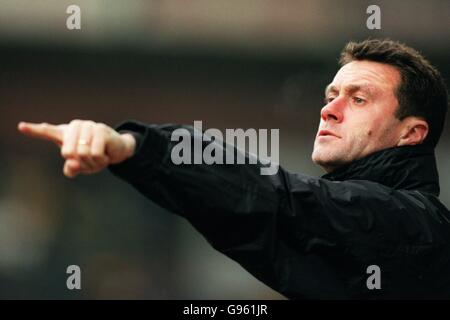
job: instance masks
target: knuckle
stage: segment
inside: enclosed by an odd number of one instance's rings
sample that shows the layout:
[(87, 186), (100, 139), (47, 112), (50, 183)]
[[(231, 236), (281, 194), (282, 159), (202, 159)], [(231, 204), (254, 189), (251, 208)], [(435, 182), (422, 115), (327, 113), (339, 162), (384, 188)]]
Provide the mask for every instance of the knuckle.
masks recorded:
[(97, 129), (99, 132), (106, 133), (109, 131), (109, 127), (105, 124), (104, 123), (100, 123), (98, 124), (97, 125)]
[(63, 158), (64, 158), (68, 157), (67, 150), (63, 148), (61, 148), (60, 153)]
[(83, 121), (79, 119), (75, 119), (71, 121), (70, 124), (71, 125), (78, 125)]
[(43, 132), (47, 132), (49, 128), (49, 124), (45, 122), (43, 123), (41, 123), (41, 128)]
[(74, 149), (66, 146), (64, 146), (61, 150), (61, 155), (65, 158), (74, 157), (75, 155)]
[(96, 134), (97, 133), (101, 131), (101, 126), (97, 123), (96, 122), (93, 126), (93, 130)]
[(95, 125), (95, 123), (93, 121), (89, 120), (84, 120), (82, 123), (83, 125), (87, 127), (91, 127)]

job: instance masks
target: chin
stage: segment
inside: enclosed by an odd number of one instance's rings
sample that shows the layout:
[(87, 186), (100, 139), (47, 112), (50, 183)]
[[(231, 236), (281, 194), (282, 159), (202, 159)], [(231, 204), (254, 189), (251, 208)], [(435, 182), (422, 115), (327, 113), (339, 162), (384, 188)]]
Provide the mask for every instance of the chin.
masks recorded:
[(322, 150), (318, 149), (314, 149), (311, 158), (314, 163), (322, 167), (326, 172), (330, 172), (337, 168), (345, 163), (338, 155), (334, 154), (330, 150), (324, 151), (326, 150)]
[(319, 145), (320, 146), (315, 146), (311, 156), (313, 162), (319, 165), (320, 165), (324, 164), (333, 160), (334, 156), (333, 152), (329, 149)]
[(315, 152), (315, 150), (312, 154), (311, 158), (313, 162), (314, 163), (320, 166), (324, 167), (328, 165), (329, 162), (330, 164), (330, 159), (326, 159), (328, 158), (323, 155), (319, 153), (321, 152)]
[(331, 163), (326, 161), (316, 160), (313, 159), (313, 162), (317, 165), (318, 165), (323, 168), (326, 172), (330, 172), (334, 170), (336, 168)]

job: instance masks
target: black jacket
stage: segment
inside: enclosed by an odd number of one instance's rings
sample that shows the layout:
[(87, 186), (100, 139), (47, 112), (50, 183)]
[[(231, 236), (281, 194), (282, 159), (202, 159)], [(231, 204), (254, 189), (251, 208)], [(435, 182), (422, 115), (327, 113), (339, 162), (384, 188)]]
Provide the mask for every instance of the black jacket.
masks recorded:
[[(367, 156), (320, 178), (291, 173), (280, 168), (276, 175), (260, 175), (260, 165), (249, 164), (229, 165), (174, 165), (171, 160), (171, 148), (176, 143), (170, 140), (171, 131), (182, 126), (170, 125), (148, 125), (131, 121), (118, 126), (117, 130), (132, 131), (139, 139), (135, 155), (122, 163), (109, 167), (113, 173), (131, 184), (147, 197), (168, 210), (186, 218), (208, 241), (213, 247), (237, 262), (258, 279), (288, 298), (303, 299), (333, 299), (450, 298), (450, 213), (438, 199), (439, 191), (438, 176), (433, 149), (422, 146), (408, 146), (386, 149)], [(372, 265), (379, 266), (381, 273), (381, 289), (368, 289), (367, 280), (371, 275), (366, 269)]]

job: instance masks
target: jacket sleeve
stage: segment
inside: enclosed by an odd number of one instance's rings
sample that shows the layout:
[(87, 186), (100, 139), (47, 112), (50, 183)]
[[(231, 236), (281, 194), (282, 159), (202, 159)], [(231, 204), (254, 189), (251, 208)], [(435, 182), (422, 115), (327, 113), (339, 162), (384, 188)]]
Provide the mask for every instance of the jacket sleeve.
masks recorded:
[[(135, 132), (140, 136), (138, 148), (133, 156), (120, 164), (110, 166), (110, 170), (159, 205), (187, 219), (207, 240), (213, 247), (239, 263), (257, 278), (288, 297), (348, 297), (351, 291), (363, 290), (359, 287), (367, 277), (364, 266), (383, 261), (394, 261), (388, 268), (401, 268), (398, 259), (413, 256), (427, 246), (437, 246), (444, 240), (439, 238), (439, 218), (425, 209), (424, 200), (420, 196), (394, 190), (370, 181), (356, 181), (334, 182), (301, 174), (292, 174), (280, 168), (275, 175), (260, 175), (261, 164), (216, 165), (196, 164), (174, 165), (171, 160), (171, 150), (176, 142), (171, 141), (171, 132), (182, 126), (171, 125), (148, 125), (137, 122), (126, 122), (115, 129)], [(183, 126), (192, 133), (193, 127)]]

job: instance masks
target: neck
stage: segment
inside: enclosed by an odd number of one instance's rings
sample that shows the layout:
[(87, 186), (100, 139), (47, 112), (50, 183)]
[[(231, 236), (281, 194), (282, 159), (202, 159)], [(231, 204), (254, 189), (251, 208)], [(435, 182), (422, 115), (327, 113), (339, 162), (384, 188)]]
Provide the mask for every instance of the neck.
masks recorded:
[(380, 183), (395, 189), (412, 189), (425, 191), (437, 195), (439, 194), (439, 180), (433, 147), (421, 145), (414, 146), (405, 146), (389, 148), (375, 152), (363, 158), (354, 161), (350, 163), (336, 168), (323, 176), (323, 178), (336, 181), (351, 180), (368, 180)]

